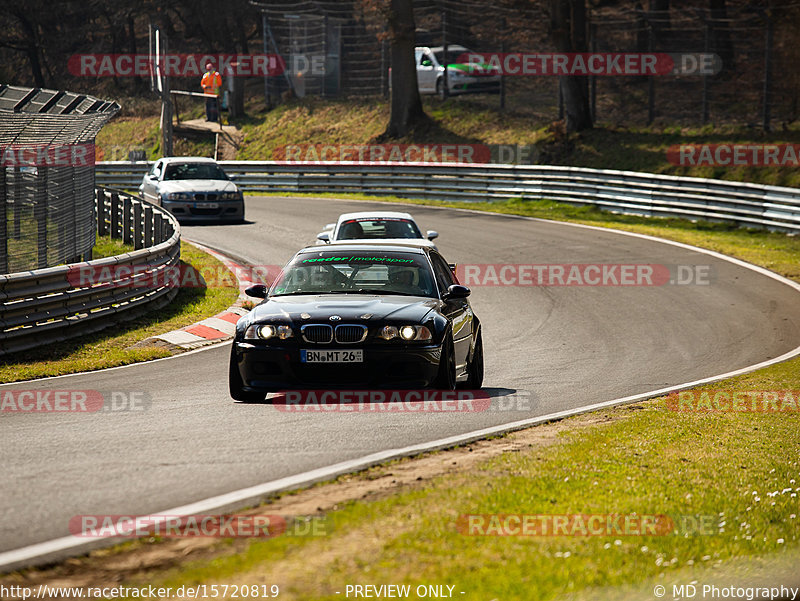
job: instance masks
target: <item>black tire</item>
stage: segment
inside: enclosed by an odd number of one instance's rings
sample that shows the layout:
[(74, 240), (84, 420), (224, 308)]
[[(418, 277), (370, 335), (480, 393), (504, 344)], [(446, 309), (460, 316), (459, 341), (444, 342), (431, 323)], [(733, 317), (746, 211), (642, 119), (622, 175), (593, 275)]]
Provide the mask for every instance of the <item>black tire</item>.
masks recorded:
[(447, 99), (445, 92), (444, 86), (444, 82), (443, 78), (438, 78), (436, 84), (436, 94), (439, 99), (443, 101)]
[(236, 360), (234, 348), (232, 348), (229, 366), (229, 391), (230, 395), (234, 400), (246, 403), (252, 403), (263, 402), (266, 396), (265, 393), (252, 392), (243, 390), (243, 384)]
[(455, 390), (456, 384), (456, 372), (454, 347), (450, 333), (448, 331), (444, 337), (438, 371), (434, 384), (434, 388), (440, 390)]
[(484, 361), (482, 337), (482, 333), (479, 328), (478, 333), (471, 359), (468, 366), (468, 378), (465, 384), (466, 389), (478, 390), (482, 387), (484, 375)]

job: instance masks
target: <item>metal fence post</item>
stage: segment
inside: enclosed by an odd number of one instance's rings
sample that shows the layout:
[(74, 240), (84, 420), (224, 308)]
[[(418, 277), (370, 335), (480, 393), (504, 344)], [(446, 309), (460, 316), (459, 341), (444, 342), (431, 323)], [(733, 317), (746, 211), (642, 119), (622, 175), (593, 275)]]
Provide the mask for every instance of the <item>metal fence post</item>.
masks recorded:
[(118, 239), (121, 237), (120, 216), (120, 210), (121, 208), (119, 195), (112, 191), (111, 198), (111, 215), (110, 234), (112, 239)]
[(8, 249), (7, 226), (7, 221), (8, 217), (6, 200), (7, 196), (6, 191), (6, 168), (0, 165), (0, 273), (8, 273)]
[(104, 237), (108, 231), (106, 225), (105, 194), (105, 190), (99, 187), (96, 191), (96, 203), (97, 225), (97, 234)]
[(770, 105), (771, 99), (770, 95), (771, 79), (771, 53), (773, 41), (773, 21), (768, 11), (766, 17), (765, 45), (764, 64), (763, 101), (763, 110), (762, 114), (763, 122), (763, 130), (769, 133), (771, 116), (770, 111)]
[[(506, 101), (506, 80), (505, 75), (501, 72), (499, 86), (499, 108), (504, 110)], [(506, 32), (506, 18), (502, 16), (501, 27), (501, 40), (500, 51), (502, 56), (505, 56), (506, 48), (505, 38)]]
[(137, 201), (134, 205), (134, 247), (136, 250), (144, 248), (144, 243), (142, 223), (143, 209), (142, 203)]
[(44, 166), (37, 167), (36, 190), (34, 198), (34, 218), (37, 225), (37, 264), (38, 268), (45, 268), (48, 266), (47, 257), (47, 188), (48, 168)]
[[(648, 117), (647, 124), (650, 125), (653, 123), (655, 116), (655, 80), (653, 75), (648, 75)], [(654, 33), (652, 24), (648, 19), (648, 53), (652, 54), (654, 50)]]
[[(597, 118), (596, 111), (597, 78), (595, 74), (590, 74), (590, 112), (593, 124)], [(589, 27), (590, 43), (590, 53), (597, 53), (596, 23), (592, 22)]]
[(146, 206), (144, 209), (144, 236), (145, 246), (153, 246), (153, 210), (152, 206)]
[(125, 244), (131, 244), (133, 240), (133, 235), (131, 230), (132, 212), (132, 200), (130, 197), (126, 196), (123, 201), (122, 237)]
[[(702, 121), (705, 125), (709, 120), (709, 76), (704, 73), (702, 81)], [(705, 23), (704, 40), (704, 53), (707, 55), (710, 49), (711, 29), (710, 21)]]

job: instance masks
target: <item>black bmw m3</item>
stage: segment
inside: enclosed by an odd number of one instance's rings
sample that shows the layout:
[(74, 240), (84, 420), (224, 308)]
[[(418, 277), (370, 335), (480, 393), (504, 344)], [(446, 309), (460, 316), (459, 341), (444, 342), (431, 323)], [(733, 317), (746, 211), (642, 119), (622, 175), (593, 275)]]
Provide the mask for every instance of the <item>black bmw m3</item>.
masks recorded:
[(483, 349), (480, 323), (468, 303), (469, 288), (459, 285), (447, 261), (434, 249), (411, 246), (345, 244), (324, 248), (318, 246), (302, 249), (287, 264), (268, 290), (264, 285), (249, 287), (247, 294), (266, 299), (238, 322), (230, 356), (229, 383), (232, 398), (242, 401), (262, 401), (268, 393), (290, 389), (335, 388), (430, 388), (453, 390), (458, 383), (472, 389), (480, 389), (483, 379)]

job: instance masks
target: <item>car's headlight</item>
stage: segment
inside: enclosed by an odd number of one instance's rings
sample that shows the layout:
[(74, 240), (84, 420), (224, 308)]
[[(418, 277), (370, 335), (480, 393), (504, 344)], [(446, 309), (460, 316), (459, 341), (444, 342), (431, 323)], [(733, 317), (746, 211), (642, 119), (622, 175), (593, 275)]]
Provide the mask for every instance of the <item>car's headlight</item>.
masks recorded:
[(239, 200), (241, 196), (239, 192), (224, 192), (220, 194), (220, 200)]
[(385, 326), (379, 336), (385, 340), (391, 340), (397, 338), (407, 341), (425, 341), (433, 339), (431, 332), (426, 326), (416, 325), (404, 325), (399, 327), (393, 326)]
[(267, 340), (277, 338), (283, 340), (293, 337), (293, 333), (291, 327), (287, 325), (257, 324), (253, 324), (246, 329), (244, 338), (250, 340), (258, 340), (256, 339)]
[(187, 200), (191, 200), (191, 194), (183, 192), (179, 192), (177, 193), (169, 193), (166, 195), (166, 199), (172, 201)]

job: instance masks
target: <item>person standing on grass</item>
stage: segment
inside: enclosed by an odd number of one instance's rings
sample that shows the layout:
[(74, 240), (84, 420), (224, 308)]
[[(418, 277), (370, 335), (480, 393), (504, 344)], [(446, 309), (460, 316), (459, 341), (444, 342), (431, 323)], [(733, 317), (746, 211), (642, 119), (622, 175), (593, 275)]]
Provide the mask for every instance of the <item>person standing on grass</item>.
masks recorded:
[(217, 104), (219, 92), (222, 85), (222, 79), (220, 74), (214, 68), (212, 62), (206, 62), (206, 72), (203, 76), (201, 82), (201, 86), (205, 94), (213, 94), (215, 98), (206, 98), (206, 120), (210, 122), (215, 122), (219, 119)]

